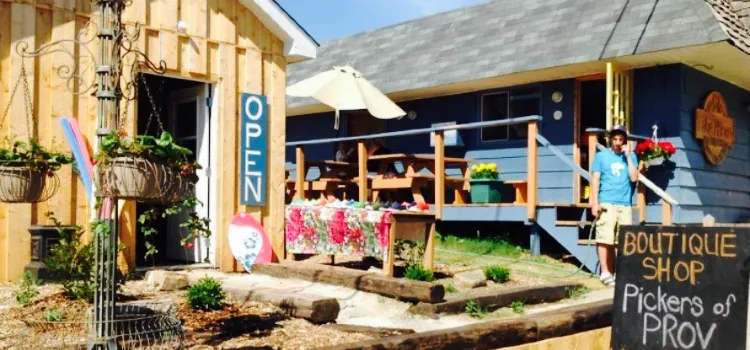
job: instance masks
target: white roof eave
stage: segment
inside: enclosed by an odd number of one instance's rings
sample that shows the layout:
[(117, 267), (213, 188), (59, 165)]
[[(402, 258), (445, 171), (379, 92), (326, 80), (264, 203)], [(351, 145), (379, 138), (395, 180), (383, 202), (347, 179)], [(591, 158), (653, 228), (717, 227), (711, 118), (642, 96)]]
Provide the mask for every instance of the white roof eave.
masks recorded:
[(281, 40), (284, 44), (284, 55), (289, 62), (297, 62), (316, 58), (318, 44), (277, 4), (271, 0), (239, 0), (239, 3), (251, 10), (269, 30)]

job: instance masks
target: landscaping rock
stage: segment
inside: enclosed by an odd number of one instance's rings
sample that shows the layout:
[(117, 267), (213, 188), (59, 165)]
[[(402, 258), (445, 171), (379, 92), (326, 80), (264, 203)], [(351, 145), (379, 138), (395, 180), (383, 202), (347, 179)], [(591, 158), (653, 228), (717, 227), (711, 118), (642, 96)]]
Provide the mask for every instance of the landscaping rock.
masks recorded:
[(482, 270), (472, 270), (456, 274), (454, 277), (455, 280), (463, 284), (470, 286), (471, 288), (475, 288), (482, 287), (487, 285), (486, 279)]
[(169, 272), (164, 270), (154, 270), (147, 273), (146, 279), (149, 285), (160, 291), (169, 291), (180, 290), (188, 287), (188, 281), (187, 277), (181, 274), (173, 272)]

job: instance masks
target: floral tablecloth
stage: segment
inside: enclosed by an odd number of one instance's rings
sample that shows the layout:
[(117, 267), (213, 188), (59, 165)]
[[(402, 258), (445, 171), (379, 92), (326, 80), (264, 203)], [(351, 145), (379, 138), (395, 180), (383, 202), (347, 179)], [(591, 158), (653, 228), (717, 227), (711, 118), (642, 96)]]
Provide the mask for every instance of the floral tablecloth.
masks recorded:
[(368, 256), (382, 258), (384, 261), (388, 259), (390, 224), (392, 213), (388, 211), (378, 211), (355, 208), (343, 208), (316, 206), (296, 206), (290, 205), (286, 207), (285, 218), (286, 252), (293, 254), (340, 254), (356, 256)]

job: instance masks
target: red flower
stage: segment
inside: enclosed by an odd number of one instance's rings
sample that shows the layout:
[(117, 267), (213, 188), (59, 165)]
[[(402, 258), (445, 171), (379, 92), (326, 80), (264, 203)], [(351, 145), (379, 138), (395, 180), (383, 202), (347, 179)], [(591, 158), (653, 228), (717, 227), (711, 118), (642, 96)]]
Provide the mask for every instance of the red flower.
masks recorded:
[(349, 236), (350, 240), (351, 241), (355, 241), (355, 242), (361, 239), (363, 235), (363, 233), (361, 229), (355, 229), (351, 231)]
[(659, 142), (659, 147), (670, 156), (674, 154), (676, 151), (676, 150), (672, 143), (668, 142), (669, 141)]
[(194, 243), (190, 242), (191, 243), (187, 243), (186, 246), (187, 249), (193, 249), (194, 245)]
[(347, 233), (348, 229), (344, 212), (343, 210), (336, 210), (328, 224), (328, 228), (329, 236), (332, 242), (338, 245), (343, 243)]
[(296, 241), (299, 236), (302, 232), (303, 226), (303, 222), (300, 208), (292, 208), (289, 215), (289, 219), (286, 224), (286, 228), (285, 228), (287, 240), (288, 242), (292, 242)]

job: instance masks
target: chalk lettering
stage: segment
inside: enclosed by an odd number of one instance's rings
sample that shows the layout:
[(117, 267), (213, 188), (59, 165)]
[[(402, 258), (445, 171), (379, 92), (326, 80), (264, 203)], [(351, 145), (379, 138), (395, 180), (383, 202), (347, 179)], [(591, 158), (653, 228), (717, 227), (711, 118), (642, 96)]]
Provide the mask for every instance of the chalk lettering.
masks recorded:
[[(696, 340), (696, 331), (692, 324), (685, 322), (680, 325), (678, 332), (677, 338), (680, 345), (682, 349), (688, 349), (692, 348), (695, 344)], [(690, 340), (689, 342), (683, 342), (684, 338), (683, 335), (687, 333)], [(685, 332), (686, 328), (690, 332)]]
[(671, 343), (673, 347), (677, 347), (677, 346), (673, 332), (678, 325), (678, 321), (674, 315), (668, 314), (663, 317), (663, 331), (662, 329), (663, 335), (663, 340), (662, 345), (665, 346), (667, 345), (667, 336), (669, 336)]
[[(627, 312), (628, 299), (632, 296), (636, 296), (640, 294), (637, 285), (627, 283), (625, 287), (625, 296), (623, 304), (623, 312)], [(639, 314), (641, 311), (640, 306), (638, 312)]]
[(668, 245), (667, 254), (672, 254), (673, 251), (674, 237), (677, 236), (677, 233), (660, 233), (664, 236), (668, 238)]
[(624, 255), (627, 256), (631, 255), (636, 252), (636, 246), (635, 241), (636, 237), (635, 233), (628, 231), (630, 232), (626, 232), (625, 236), (625, 240), (623, 252)]
[(668, 297), (667, 303), (669, 307), (669, 311), (674, 313), (678, 313), (682, 314), (682, 311), (680, 307), (680, 299), (676, 296), (673, 295)]
[(702, 256), (703, 244), (702, 238), (700, 235), (694, 233), (694, 234), (690, 235), (689, 241), (689, 245), (691, 253), (695, 255)]
[(706, 349), (708, 346), (714, 331), (716, 329), (717, 325), (716, 323), (712, 323), (707, 333), (704, 338), (704, 336), (701, 327), (701, 326), (698, 322), (696, 325), (698, 338), (701, 345), (702, 349)]
[[(736, 257), (736, 244), (734, 241), (736, 239), (736, 234), (732, 233), (723, 233), (721, 239), (721, 257)], [(726, 241), (730, 239), (733, 240), (731, 244)]]

